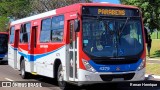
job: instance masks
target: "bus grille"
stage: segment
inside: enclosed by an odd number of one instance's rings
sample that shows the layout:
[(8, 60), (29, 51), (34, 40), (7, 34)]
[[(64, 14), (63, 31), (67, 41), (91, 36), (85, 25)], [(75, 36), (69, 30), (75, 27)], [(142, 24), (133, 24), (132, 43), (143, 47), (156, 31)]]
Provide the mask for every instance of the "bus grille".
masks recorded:
[(100, 75), (101, 79), (104, 81), (112, 81), (113, 78), (124, 78), (124, 80), (130, 80), (134, 77), (135, 73), (128, 73), (126, 74), (119, 74), (107, 75), (109, 74), (106, 75), (102, 74), (104, 75)]
[(106, 64), (107, 66), (107, 64), (112, 65), (124, 64), (128, 64), (137, 63), (138, 61), (138, 59), (125, 59), (115, 60), (117, 59), (113, 60), (103, 60), (97, 59), (93, 59), (94, 63), (99, 64), (104, 64), (102, 65)]

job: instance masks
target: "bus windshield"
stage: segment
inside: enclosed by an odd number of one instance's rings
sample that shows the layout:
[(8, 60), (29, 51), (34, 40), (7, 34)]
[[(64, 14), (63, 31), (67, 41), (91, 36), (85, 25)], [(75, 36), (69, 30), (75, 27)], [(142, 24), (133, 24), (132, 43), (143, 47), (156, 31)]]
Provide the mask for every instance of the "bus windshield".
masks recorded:
[(143, 45), (142, 28), (141, 21), (140, 17), (132, 17), (128, 18), (126, 17), (120, 18), (116, 17), (112, 18), (106, 18), (88, 17), (84, 17), (83, 20), (83, 48), (84, 52), (92, 56), (97, 57), (118, 57), (133, 56), (137, 55), (141, 53), (143, 49)]
[(8, 46), (7, 41), (8, 43), (8, 35), (6, 34), (0, 34), (0, 54), (5, 54), (7, 52)]

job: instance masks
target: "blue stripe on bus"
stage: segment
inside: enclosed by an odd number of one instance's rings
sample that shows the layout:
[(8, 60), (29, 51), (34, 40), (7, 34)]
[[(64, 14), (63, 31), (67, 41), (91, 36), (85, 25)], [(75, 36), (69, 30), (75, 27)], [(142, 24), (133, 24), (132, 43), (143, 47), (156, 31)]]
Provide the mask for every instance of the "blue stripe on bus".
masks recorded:
[(143, 59), (139, 59), (137, 63), (130, 64), (126, 64), (114, 65), (107, 65), (97, 64), (95, 63), (91, 60), (89, 60), (89, 64), (98, 72), (122, 72), (126, 71), (124, 72), (131, 71), (136, 71), (139, 65), (141, 64), (142, 60)]
[(10, 46), (12, 49), (17, 50), (19, 48), (15, 48), (11, 46)]
[(63, 46), (51, 52), (46, 53), (42, 54), (34, 54), (36, 55), (30, 54), (26, 54), (20, 51), (17, 52), (22, 56), (23, 56), (29, 60), (27, 61), (36, 61), (36, 59), (38, 59), (53, 53), (59, 50), (65, 46)]

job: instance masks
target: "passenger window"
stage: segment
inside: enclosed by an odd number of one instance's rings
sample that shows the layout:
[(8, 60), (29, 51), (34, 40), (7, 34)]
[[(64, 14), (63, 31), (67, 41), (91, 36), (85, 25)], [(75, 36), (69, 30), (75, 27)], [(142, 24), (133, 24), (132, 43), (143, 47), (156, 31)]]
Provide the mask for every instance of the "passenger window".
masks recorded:
[(42, 24), (40, 38), (40, 42), (50, 42), (50, 38), (51, 26), (51, 19), (49, 18), (47, 19), (42, 20)]
[(52, 42), (61, 42), (63, 39), (64, 23), (64, 16), (62, 15), (60, 16), (56, 16), (52, 18), (52, 24), (51, 37)]
[(31, 24), (29, 23), (27, 23), (21, 26), (20, 37), (20, 42), (23, 43), (28, 43), (30, 39), (30, 34)]
[(9, 41), (11, 45), (13, 43), (14, 39), (14, 35), (15, 27), (11, 27), (10, 32), (10, 41)]

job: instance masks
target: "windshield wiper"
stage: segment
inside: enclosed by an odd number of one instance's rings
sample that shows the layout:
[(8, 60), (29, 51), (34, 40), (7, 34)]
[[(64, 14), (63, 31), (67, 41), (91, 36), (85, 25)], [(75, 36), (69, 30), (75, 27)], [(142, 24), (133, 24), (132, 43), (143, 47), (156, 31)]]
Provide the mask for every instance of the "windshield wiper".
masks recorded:
[(124, 25), (123, 26), (119, 33), (119, 37), (121, 35), (127, 23), (128, 23), (129, 17), (127, 17), (127, 18)]

